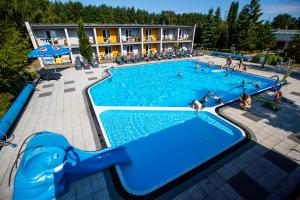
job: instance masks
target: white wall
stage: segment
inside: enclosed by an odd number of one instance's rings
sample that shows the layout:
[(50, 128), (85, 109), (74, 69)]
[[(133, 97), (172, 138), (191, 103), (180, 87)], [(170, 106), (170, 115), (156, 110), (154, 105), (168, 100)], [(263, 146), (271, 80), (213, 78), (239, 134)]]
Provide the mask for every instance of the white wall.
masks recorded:
[[(133, 50), (133, 54), (136, 54), (141, 53), (141, 45), (133, 44), (135, 45), (132, 45)], [(127, 55), (127, 46), (129, 45), (123, 45), (123, 55)]]
[(34, 35), (37, 42), (39, 46), (46, 44), (48, 44), (47, 39), (46, 41), (47, 37), (46, 31), (54, 31), (56, 34), (56, 38), (52, 38), (55, 39), (57, 39), (59, 45), (64, 45), (65, 43), (66, 35), (65, 37), (64, 29), (53, 29), (55, 30), (48, 29), (50, 30), (46, 29), (48, 30), (33, 30)]
[(180, 39), (186, 38), (184, 39), (188, 39), (188, 37), (190, 37), (189, 40), (193, 39), (191, 37), (193, 33), (192, 30), (188, 29), (181, 29), (182, 33), (182, 37), (184, 37)]
[(87, 34), (89, 38), (90, 43), (93, 44), (95, 43), (95, 41), (93, 29), (85, 29), (85, 31)]
[(187, 50), (191, 50), (191, 43), (179, 43), (182, 49)]
[(74, 45), (79, 45), (77, 31), (77, 29), (68, 29), (69, 43), (71, 46)]
[[(141, 32), (139, 28), (129, 28), (127, 29), (132, 31), (132, 36), (136, 36), (136, 34), (139, 38), (139, 42), (141, 39)], [(122, 41), (125, 41), (126, 39), (126, 32), (127, 28), (122, 28), (121, 31), (121, 35)]]
[(74, 59), (78, 56), (81, 57), (80, 53), (79, 48), (72, 48), (73, 61), (74, 60), (76, 60)]
[[(167, 30), (168, 32), (167, 36), (166, 34), (165, 37), (171, 38), (170, 39), (172, 38), (177, 39), (177, 29), (163, 29), (163, 34), (164, 34), (164, 30)], [(164, 37), (164, 35), (162, 36)]]

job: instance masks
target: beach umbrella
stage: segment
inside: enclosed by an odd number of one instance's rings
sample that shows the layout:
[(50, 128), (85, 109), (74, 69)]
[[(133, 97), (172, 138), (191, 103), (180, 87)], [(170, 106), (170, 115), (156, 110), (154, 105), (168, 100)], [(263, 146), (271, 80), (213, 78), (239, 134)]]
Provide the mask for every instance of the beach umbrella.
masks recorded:
[(28, 54), (28, 58), (32, 59), (32, 58), (49, 57), (55, 57), (68, 54), (70, 53), (70, 49), (65, 47), (48, 44), (44, 44), (46, 45), (40, 46), (40, 47), (33, 50)]

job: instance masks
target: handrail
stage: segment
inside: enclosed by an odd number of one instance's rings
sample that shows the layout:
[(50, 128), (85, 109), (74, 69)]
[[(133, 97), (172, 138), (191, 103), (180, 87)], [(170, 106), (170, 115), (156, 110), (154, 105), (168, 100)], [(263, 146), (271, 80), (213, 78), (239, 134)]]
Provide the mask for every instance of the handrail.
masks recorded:
[(276, 78), (276, 82), (275, 83), (270, 89), (272, 91), (276, 91), (280, 89), (281, 88), (281, 84), (277, 84), (279, 83), (279, 79), (280, 79), (278, 75), (274, 75), (269, 78), (271, 79)]

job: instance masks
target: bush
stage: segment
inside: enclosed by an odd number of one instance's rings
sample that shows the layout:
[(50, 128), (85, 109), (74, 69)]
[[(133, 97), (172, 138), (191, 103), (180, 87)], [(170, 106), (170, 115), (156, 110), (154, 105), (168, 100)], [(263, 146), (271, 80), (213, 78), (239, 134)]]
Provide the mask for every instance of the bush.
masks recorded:
[(271, 54), (268, 56), (267, 62), (266, 60), (266, 64), (273, 65), (277, 65), (279, 63), (280, 57), (279, 55)]
[(12, 102), (14, 99), (14, 95), (11, 94), (11, 93), (5, 92), (7, 93), (0, 93), (0, 118), (2, 118), (2, 117), (8, 109), (12, 103)]
[(26, 75), (28, 79), (28, 81), (32, 81), (38, 77), (38, 75), (36, 71), (28, 71), (26, 74)]

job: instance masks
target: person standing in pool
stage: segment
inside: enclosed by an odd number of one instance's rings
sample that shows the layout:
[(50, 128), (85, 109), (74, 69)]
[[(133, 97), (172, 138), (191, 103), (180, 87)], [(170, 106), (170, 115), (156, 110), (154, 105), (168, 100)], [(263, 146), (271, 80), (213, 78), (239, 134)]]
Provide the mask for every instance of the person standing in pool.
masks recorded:
[(229, 69), (232, 64), (232, 60), (231, 56), (228, 56), (226, 60), (226, 63), (222, 68), (228, 67)]
[(198, 112), (202, 110), (203, 106), (198, 100), (193, 100), (192, 103), (192, 108), (198, 111)]
[(182, 72), (180, 72), (176, 75), (181, 78), (183, 77), (183, 76)]

